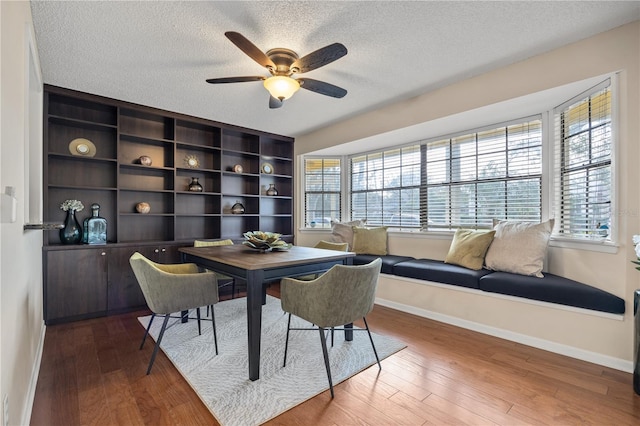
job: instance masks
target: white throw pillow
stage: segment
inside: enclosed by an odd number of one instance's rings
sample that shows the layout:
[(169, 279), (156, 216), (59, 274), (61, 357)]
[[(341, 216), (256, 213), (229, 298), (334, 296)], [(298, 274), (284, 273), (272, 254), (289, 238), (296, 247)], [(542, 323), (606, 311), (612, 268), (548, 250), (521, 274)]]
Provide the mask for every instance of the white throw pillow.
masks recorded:
[(352, 226), (356, 226), (360, 227), (365, 225), (366, 220), (357, 220), (346, 222), (339, 222), (331, 220), (332, 230), (331, 242), (348, 243), (350, 250), (353, 246), (353, 242), (354, 236)]
[(553, 229), (554, 218), (542, 223), (506, 221), (499, 221), (494, 225), (495, 235), (485, 257), (485, 265), (487, 269), (539, 277), (543, 277), (542, 271), (550, 236)]

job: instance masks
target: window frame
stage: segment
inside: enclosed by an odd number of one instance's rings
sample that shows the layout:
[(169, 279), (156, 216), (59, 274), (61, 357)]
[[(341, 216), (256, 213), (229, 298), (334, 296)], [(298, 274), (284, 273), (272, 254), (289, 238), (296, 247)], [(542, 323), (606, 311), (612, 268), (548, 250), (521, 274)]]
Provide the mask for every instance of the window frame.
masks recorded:
[(324, 161), (329, 160), (336, 160), (339, 162), (340, 172), (339, 174), (340, 190), (336, 192), (325, 192), (331, 194), (338, 194), (338, 201), (339, 205), (338, 209), (339, 215), (338, 221), (343, 219), (345, 212), (344, 203), (345, 189), (344, 156), (333, 155), (323, 156), (302, 155), (300, 163), (300, 170), (301, 194), (299, 206), (302, 214), (300, 229), (309, 230), (326, 230), (332, 228), (329, 226), (320, 226), (318, 227), (307, 224), (307, 206), (306, 200), (308, 192), (306, 186), (307, 182), (306, 165), (307, 160), (320, 160)]

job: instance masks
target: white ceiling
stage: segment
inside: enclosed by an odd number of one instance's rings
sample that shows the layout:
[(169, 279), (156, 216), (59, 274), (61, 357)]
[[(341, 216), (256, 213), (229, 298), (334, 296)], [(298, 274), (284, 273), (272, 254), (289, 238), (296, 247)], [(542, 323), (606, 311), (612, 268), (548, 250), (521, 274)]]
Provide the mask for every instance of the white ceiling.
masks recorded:
[[(640, 19), (640, 1), (410, 1), (344, 1), (164, 2), (148, 1), (126, 2), (93, 2), (32, 1), (32, 12), (43, 78), (45, 83), (264, 131), (296, 137), (339, 121), (527, 58), (636, 20)], [(238, 31), (264, 51), (277, 47), (290, 48), (302, 56), (334, 42), (342, 42), (350, 52), (338, 61), (302, 75), (346, 88), (348, 94), (341, 100), (301, 89), (279, 109), (268, 109), (268, 94), (259, 81), (218, 85), (206, 84), (206, 78), (269, 74), (223, 36), (226, 31)]]

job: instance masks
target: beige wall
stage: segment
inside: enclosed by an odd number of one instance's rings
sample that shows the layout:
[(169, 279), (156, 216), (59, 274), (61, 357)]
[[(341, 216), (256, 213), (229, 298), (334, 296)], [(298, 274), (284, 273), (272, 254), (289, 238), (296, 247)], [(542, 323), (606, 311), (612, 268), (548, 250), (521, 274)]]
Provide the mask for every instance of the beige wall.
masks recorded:
[[(618, 187), (618, 211), (620, 247), (615, 254), (554, 247), (550, 248), (549, 271), (598, 287), (626, 299), (626, 313), (623, 320), (605, 318), (464, 292), (405, 281), (385, 278), (381, 280), (378, 295), (380, 301), (405, 310), (482, 330), (501, 331), (503, 336), (547, 348), (556, 349), (574, 356), (627, 370), (631, 369), (633, 334), (633, 291), (640, 286), (640, 274), (629, 261), (636, 258), (630, 240), (633, 234), (640, 234), (640, 184), (639, 151), (640, 119), (640, 22), (635, 22), (579, 42), (426, 94), (373, 111), (303, 136), (296, 139), (296, 156), (444, 117), (609, 73), (619, 71), (619, 97), (620, 117), (618, 159), (615, 169)], [(451, 239), (409, 238), (396, 234), (389, 237), (391, 253), (441, 259), (446, 255)], [(317, 232), (297, 231), (296, 244), (309, 245), (326, 236)], [(296, 181), (298, 190), (302, 189), (302, 181)]]
[[(42, 313), (42, 282), (41, 263), (42, 231), (22, 231), (28, 213), (25, 209), (25, 201), (28, 197), (25, 174), (30, 172), (25, 165), (29, 153), (25, 127), (29, 120), (25, 117), (27, 90), (27, 57), (26, 50), (28, 25), (32, 22), (29, 2), (13, 2), (1, 1), (0, 6), (0, 70), (0, 192), (4, 192), (6, 186), (15, 186), (18, 209), (16, 222), (0, 224), (0, 375), (0, 398), (9, 397), (9, 416), (2, 424), (27, 424), (29, 420), (41, 354), (44, 325)], [(40, 177), (41, 165), (33, 172), (36, 179)], [(42, 151), (41, 138), (38, 134), (39, 141), (35, 151)], [(36, 195), (40, 198), (42, 182), (37, 183), (40, 188)], [(36, 121), (41, 124), (41, 114)], [(39, 212), (30, 212), (37, 217)]]

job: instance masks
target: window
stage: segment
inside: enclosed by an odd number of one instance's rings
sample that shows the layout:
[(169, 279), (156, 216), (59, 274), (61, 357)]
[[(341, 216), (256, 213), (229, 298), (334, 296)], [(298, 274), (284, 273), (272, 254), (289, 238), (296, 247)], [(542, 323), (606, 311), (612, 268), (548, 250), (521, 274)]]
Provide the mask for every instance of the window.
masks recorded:
[(351, 161), (351, 218), (366, 218), (368, 224), (407, 228), (452, 229), (459, 227), (491, 228), (493, 218), (537, 221), (541, 219), (542, 158), (542, 126), (540, 118), (520, 120), (516, 123), (416, 145), (353, 157)]
[(421, 162), (420, 145), (409, 146), (381, 152), (358, 156), (351, 158), (351, 219), (366, 219), (368, 225), (386, 225), (404, 228), (421, 228), (420, 212)]
[(308, 158), (304, 160), (304, 170), (305, 194), (304, 199), (305, 223), (305, 227), (331, 228), (331, 220), (341, 220), (341, 162), (339, 158)]
[(555, 109), (557, 142), (555, 151), (556, 171), (555, 181), (556, 209), (556, 228), (559, 236), (576, 239), (599, 240), (610, 240), (612, 191), (611, 165), (612, 161), (612, 109), (610, 80), (607, 80), (589, 91), (569, 101)]

